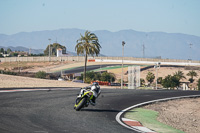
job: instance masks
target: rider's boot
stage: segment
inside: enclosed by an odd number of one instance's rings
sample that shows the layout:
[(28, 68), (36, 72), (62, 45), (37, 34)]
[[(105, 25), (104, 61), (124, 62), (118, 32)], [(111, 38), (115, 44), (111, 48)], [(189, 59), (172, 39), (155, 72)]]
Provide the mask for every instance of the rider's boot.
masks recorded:
[(95, 106), (96, 105), (95, 98), (94, 96), (93, 99), (90, 100), (91, 105)]

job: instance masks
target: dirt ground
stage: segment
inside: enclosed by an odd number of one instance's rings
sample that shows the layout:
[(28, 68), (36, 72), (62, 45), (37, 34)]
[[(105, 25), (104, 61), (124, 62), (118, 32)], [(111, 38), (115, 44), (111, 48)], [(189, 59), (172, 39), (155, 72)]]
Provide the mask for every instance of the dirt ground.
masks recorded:
[(0, 74), (0, 88), (25, 88), (42, 87), (83, 87), (88, 86), (88, 84), (78, 83), (67, 81), (50, 80), (44, 79), (32, 78), (28, 77), (16, 76)]
[(177, 129), (179, 129), (187, 133), (200, 133), (200, 112), (199, 114), (200, 108), (200, 98), (191, 98), (189, 99), (185, 99), (173, 100), (165, 102), (162, 102), (146, 106), (145, 108), (160, 112), (159, 113), (158, 120), (159, 121), (166, 124), (171, 126)]

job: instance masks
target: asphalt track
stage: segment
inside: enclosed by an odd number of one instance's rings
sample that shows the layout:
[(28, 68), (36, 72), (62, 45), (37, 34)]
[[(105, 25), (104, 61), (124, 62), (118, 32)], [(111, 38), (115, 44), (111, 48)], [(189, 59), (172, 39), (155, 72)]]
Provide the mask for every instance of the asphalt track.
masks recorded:
[(75, 99), (79, 89), (71, 88), (67, 88), (64, 90), (45, 90), (41, 91), (21, 92), (12, 92), (0, 93), (0, 132), (3, 133), (95, 133), (132, 133), (135, 132), (122, 126), (117, 122), (115, 120), (117, 113), (126, 108), (135, 104), (152, 100), (164, 98), (181, 96), (190, 95), (196, 95), (200, 94), (200, 91), (184, 91), (162, 90), (136, 90), (106, 89), (102, 89), (102, 93), (97, 101), (97, 106), (90, 106), (86, 108), (81, 111), (75, 111), (73, 108)]
[[(89, 71), (102, 68), (110, 66), (120, 66), (120, 64), (103, 64), (101, 65), (93, 65), (87, 66), (87, 71)], [(71, 69), (65, 70), (62, 72), (66, 74), (76, 73), (80, 73), (84, 71), (84, 66), (79, 66), (81, 67), (76, 67)], [(54, 73), (60, 74), (60, 72), (56, 72)]]
[[(112, 66), (121, 66), (121, 64), (103, 64), (101, 65), (93, 65), (87, 66), (87, 71), (89, 71), (102, 68)], [(76, 67), (71, 69), (65, 70), (63, 72), (65, 74), (80, 73), (84, 71), (84, 66), (79, 66), (81, 67)], [(147, 66), (143, 68), (141, 68), (141, 71), (148, 70), (146, 69), (154, 68), (154, 65), (149, 65), (151, 66)], [(183, 67), (185, 66), (170, 65), (161, 65), (161, 67)], [(60, 74), (61, 72), (55, 72), (56, 74)], [(123, 64), (126, 65), (131, 65), (129, 64)]]

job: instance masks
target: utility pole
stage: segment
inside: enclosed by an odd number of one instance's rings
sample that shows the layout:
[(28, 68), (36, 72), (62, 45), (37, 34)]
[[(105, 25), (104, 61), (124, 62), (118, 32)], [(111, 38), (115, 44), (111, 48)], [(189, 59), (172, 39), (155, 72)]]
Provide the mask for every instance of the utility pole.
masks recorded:
[(192, 60), (191, 53), (192, 55), (192, 49), (191, 51), (192, 47), (193, 44), (190, 43), (189, 46), (190, 44), (190, 50), (191, 50), (190, 54), (190, 58), (189, 56), (190, 60)]
[(51, 47), (50, 49), (51, 41), (51, 39), (50, 38), (48, 39), (50, 43), (49, 46), (49, 61), (51, 61), (51, 53), (50, 55), (51, 51)]
[(122, 68), (121, 81), (121, 89), (123, 89), (123, 63), (124, 51), (124, 47), (125, 43), (126, 42), (122, 41)]
[(144, 42), (142, 46), (143, 50), (143, 58), (145, 58), (145, 47)]
[(158, 73), (158, 69), (160, 69), (160, 64), (162, 63), (159, 62), (157, 63), (156, 63), (154, 67), (156, 71), (156, 91), (157, 89), (157, 85)]

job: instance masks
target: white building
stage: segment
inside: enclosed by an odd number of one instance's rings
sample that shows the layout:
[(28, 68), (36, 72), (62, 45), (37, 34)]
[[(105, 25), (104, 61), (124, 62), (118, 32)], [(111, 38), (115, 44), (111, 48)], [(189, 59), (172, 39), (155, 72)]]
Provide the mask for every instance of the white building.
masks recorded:
[(60, 48), (58, 49), (57, 50), (57, 57), (59, 57), (63, 56), (62, 51), (62, 49)]
[[(57, 57), (65, 57), (70, 55), (66, 53), (66, 49), (62, 50), (64, 49), (58, 48), (57, 51)], [(64, 52), (64, 53), (63, 54), (63, 52)]]

